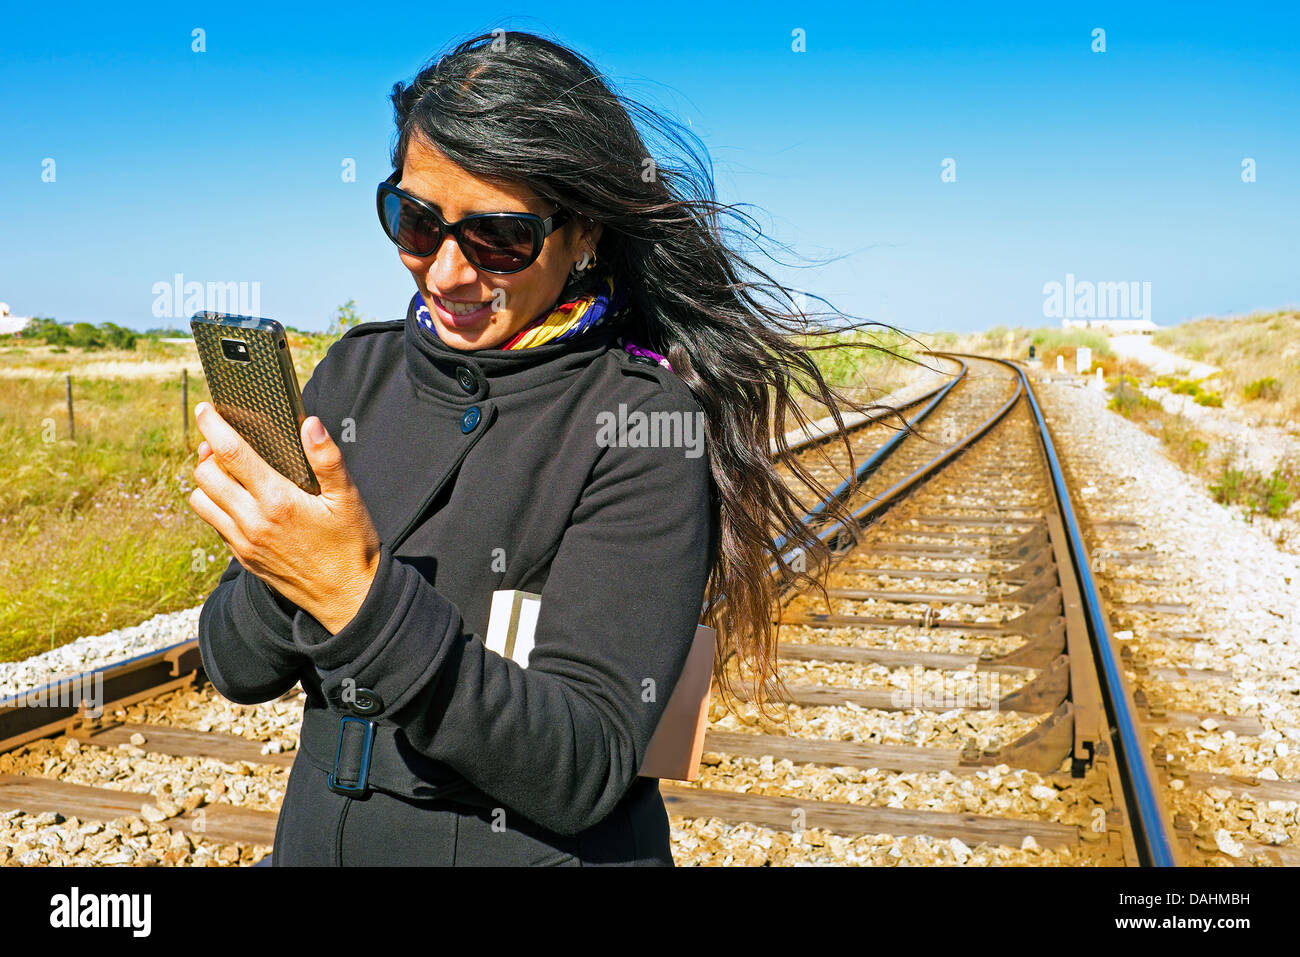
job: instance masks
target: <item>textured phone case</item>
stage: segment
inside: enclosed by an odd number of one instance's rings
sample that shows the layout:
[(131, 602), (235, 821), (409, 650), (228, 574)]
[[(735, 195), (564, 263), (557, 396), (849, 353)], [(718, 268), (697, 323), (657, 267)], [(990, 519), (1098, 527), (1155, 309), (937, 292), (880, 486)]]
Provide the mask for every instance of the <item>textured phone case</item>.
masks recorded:
[[(301, 423), (305, 417), (301, 395), (282, 327), (274, 320), (206, 313), (192, 318), (191, 327), (215, 408), (267, 463), (310, 494), (319, 494), (320, 488), (303, 451), (300, 438)], [(222, 351), (221, 339), (236, 339), (247, 343), (249, 362), (228, 359)]]

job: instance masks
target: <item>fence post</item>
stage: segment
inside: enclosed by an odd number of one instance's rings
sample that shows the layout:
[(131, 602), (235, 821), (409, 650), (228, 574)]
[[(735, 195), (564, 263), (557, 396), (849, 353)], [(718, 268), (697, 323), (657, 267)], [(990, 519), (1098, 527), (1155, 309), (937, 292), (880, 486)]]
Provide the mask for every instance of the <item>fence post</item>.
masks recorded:
[(71, 373), (66, 373), (66, 393), (70, 438), (75, 443), (75, 425), (73, 407)]
[(188, 372), (187, 368), (182, 368), (182, 414), (183, 442), (184, 448), (188, 453)]

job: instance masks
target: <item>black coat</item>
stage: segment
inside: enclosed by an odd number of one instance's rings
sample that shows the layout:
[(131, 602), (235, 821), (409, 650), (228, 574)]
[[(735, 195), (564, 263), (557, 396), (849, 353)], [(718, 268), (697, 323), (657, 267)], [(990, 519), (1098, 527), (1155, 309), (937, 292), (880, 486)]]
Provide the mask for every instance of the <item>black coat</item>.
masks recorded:
[[(668, 822), (657, 780), (636, 777), (647, 744), (684, 665), (700, 615), (715, 538), (708, 453), (702, 446), (702, 409), (673, 371), (630, 357), (615, 341), (625, 327), (601, 325), (573, 340), (520, 350), (455, 351), (415, 325), (414, 298), (405, 320), (356, 326), (331, 347), (302, 391), (306, 413), (318, 415), (341, 449), (382, 541), (377, 575), (356, 618), (334, 635), (233, 560), (200, 613), (199, 640), (206, 673), (218, 691), (240, 704), (268, 701), (301, 683), (307, 697), (300, 747), (282, 806), (274, 850), (274, 864), (672, 864)], [(517, 588), (543, 595), (534, 648), (527, 669), (488, 650), (483, 643), (492, 591)], [(685, 426), (686, 432), (610, 431), (611, 422), (637, 423), (640, 411), (653, 427)], [(368, 780), (360, 782), (366, 739), (372, 733)]]

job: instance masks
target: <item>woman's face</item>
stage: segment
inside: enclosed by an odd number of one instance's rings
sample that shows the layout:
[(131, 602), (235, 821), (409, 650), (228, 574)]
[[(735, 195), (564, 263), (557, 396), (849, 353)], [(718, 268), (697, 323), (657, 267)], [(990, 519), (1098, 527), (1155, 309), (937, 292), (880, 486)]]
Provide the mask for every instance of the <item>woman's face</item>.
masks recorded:
[[(571, 270), (587, 250), (594, 252), (601, 228), (599, 224), (585, 237), (574, 220), (547, 236), (539, 258), (521, 272), (501, 276), (479, 269), (466, 260), (455, 238), (448, 235), (432, 256), (417, 257), (400, 250), (401, 258), (429, 307), (431, 318), (443, 343), (459, 350), (497, 349), (556, 302)], [(399, 187), (434, 206), (446, 222), (453, 223), (470, 214), (486, 212), (529, 212), (545, 218), (556, 212), (556, 207), (522, 184), (491, 182), (475, 177), (414, 135), (408, 146)], [(481, 308), (466, 315), (454, 315), (447, 303), (464, 313), (466, 304), (480, 304)]]

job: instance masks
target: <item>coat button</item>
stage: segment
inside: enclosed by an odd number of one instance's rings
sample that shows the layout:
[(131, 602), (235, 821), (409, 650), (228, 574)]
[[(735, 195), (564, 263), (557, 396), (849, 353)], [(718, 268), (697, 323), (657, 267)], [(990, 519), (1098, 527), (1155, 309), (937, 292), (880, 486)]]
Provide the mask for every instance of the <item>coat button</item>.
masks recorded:
[(467, 434), (475, 429), (479, 422), (481, 415), (479, 407), (475, 406), (467, 410), (462, 417), (461, 424), (462, 432)]
[(382, 699), (377, 692), (367, 688), (357, 688), (350, 704), (351, 711), (357, 715), (368, 716), (376, 714), (384, 709)]
[(658, 361), (648, 356), (640, 355), (630, 355), (630, 361), (650, 365), (658, 365)]
[(475, 392), (477, 388), (477, 381), (472, 371), (464, 366), (459, 366), (456, 370), (457, 381), (465, 393), (470, 394)]

